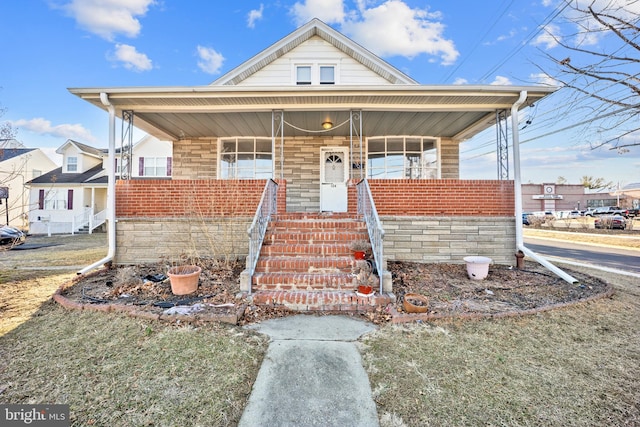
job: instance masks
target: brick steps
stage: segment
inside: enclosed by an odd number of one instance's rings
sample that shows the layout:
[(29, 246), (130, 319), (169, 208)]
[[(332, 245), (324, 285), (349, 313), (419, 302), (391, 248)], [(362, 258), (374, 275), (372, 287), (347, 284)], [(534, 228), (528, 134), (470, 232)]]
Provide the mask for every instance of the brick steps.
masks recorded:
[(353, 291), (321, 291), (317, 292), (297, 291), (261, 291), (256, 293), (252, 296), (254, 304), (258, 305), (275, 306), (283, 306), (291, 310), (300, 311), (356, 312), (367, 311), (372, 311), (379, 307), (385, 306), (394, 302), (394, 295), (376, 293), (372, 296), (365, 297), (359, 296)]
[(269, 224), (252, 281), (252, 297), (255, 304), (270, 305), (282, 305), (294, 310), (307, 311), (361, 311), (388, 304), (394, 296), (381, 295), (377, 292), (372, 296), (366, 297), (358, 296), (355, 291), (358, 284), (355, 276), (352, 272), (356, 262), (349, 247), (351, 241), (368, 238), (365, 223), (352, 215), (343, 213), (339, 214), (288, 213), (279, 216)]

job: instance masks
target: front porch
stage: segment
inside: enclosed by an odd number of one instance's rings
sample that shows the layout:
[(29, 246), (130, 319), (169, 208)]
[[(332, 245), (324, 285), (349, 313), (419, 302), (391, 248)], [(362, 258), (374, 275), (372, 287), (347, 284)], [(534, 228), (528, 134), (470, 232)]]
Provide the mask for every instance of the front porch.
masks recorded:
[[(117, 264), (155, 263), (163, 260), (169, 263), (178, 261), (183, 254), (193, 259), (200, 257), (241, 259), (249, 257), (249, 238), (247, 234), (265, 187), (264, 180), (177, 180), (157, 182), (150, 180), (118, 181), (116, 186), (117, 208)], [(513, 214), (513, 182), (498, 181), (437, 180), (368, 180), (383, 228), (381, 271), (386, 270), (386, 260), (420, 261), (426, 263), (461, 263), (465, 255), (488, 255), (497, 263), (513, 264), (515, 252), (515, 220)], [(254, 294), (257, 303), (286, 305), (290, 307), (355, 309), (385, 305), (393, 298), (390, 276), (377, 299), (357, 299), (354, 293), (356, 283), (351, 273), (353, 262), (347, 247), (350, 241), (368, 235), (357, 209), (356, 181), (350, 181), (348, 188), (348, 212), (340, 214), (324, 213), (288, 212), (288, 181), (278, 184), (276, 208), (266, 230), (266, 243), (258, 253), (256, 273), (238, 290)]]

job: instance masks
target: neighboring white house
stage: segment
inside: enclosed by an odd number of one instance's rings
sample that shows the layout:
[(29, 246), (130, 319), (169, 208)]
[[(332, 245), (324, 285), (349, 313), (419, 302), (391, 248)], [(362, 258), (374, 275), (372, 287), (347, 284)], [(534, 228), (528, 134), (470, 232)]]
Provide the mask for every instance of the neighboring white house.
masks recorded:
[[(50, 234), (91, 232), (105, 223), (107, 200), (107, 150), (99, 149), (68, 139), (56, 152), (64, 157), (62, 166), (28, 182), (29, 191), (29, 233), (34, 234)], [(150, 136), (146, 136), (132, 146), (132, 160), (131, 178), (171, 178), (172, 143), (158, 140)], [(119, 175), (122, 162), (119, 150), (116, 154), (116, 174)]]
[(0, 140), (0, 224), (8, 223), (13, 226), (26, 230), (28, 226), (28, 213), (29, 197), (28, 190), (24, 188), (26, 182), (52, 170), (57, 166), (41, 149), (27, 148), (21, 143), (13, 139)]

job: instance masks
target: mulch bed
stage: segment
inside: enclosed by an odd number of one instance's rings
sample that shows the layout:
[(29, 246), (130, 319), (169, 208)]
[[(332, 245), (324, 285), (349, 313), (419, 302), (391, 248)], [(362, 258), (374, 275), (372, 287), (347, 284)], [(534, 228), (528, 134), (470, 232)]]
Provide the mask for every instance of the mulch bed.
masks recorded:
[[(388, 269), (392, 275), (396, 304), (365, 314), (367, 320), (379, 323), (398, 320), (405, 321), (446, 317), (482, 317), (536, 312), (573, 303), (610, 295), (614, 292), (612, 286), (597, 278), (576, 271), (564, 270), (580, 281), (577, 285), (566, 282), (536, 263), (527, 262), (522, 270), (500, 265), (491, 265), (486, 280), (472, 280), (468, 278), (465, 264), (427, 264), (410, 262), (388, 261)], [(163, 319), (219, 319), (233, 323), (246, 324), (297, 313), (282, 307), (253, 306), (246, 296), (239, 293), (239, 277), (245, 263), (233, 262), (224, 263), (204, 260), (199, 263), (202, 269), (198, 290), (187, 296), (173, 296), (168, 280), (164, 279), (167, 268), (164, 264), (144, 265), (105, 269), (78, 278), (58, 291), (57, 300), (69, 307), (103, 309), (109, 307), (108, 311), (126, 311), (140, 314), (145, 312), (147, 317)], [(428, 309), (426, 313), (413, 315), (404, 312), (403, 304), (404, 294), (415, 293), (428, 297)], [(190, 306), (201, 311), (165, 315), (167, 309), (177, 306)]]

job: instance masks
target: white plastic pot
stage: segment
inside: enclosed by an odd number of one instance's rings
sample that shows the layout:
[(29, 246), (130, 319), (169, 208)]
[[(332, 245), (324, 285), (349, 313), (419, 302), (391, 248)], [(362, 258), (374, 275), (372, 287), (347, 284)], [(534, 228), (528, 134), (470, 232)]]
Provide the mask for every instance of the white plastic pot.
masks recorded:
[(480, 256), (469, 256), (462, 259), (466, 262), (468, 277), (473, 280), (482, 280), (486, 278), (488, 274), (489, 266), (493, 260), (491, 258)]

